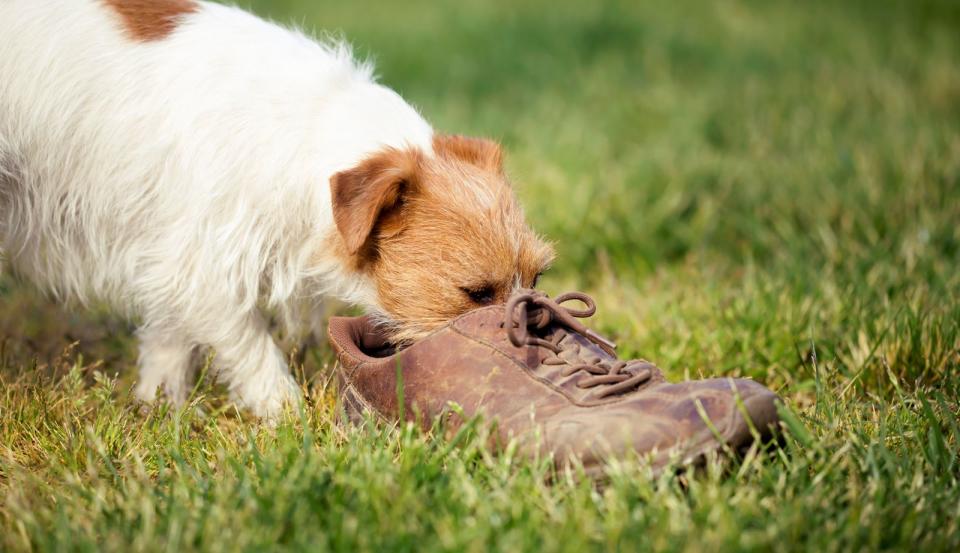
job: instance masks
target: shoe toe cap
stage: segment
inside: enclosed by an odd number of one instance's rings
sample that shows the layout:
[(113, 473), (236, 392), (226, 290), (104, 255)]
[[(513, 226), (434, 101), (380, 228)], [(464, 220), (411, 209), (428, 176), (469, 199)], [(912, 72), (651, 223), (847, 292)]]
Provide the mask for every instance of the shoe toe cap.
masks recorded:
[[(736, 449), (742, 448), (751, 444), (755, 437), (756, 432), (761, 440), (766, 440), (776, 433), (779, 420), (777, 405), (780, 400), (776, 394), (760, 384), (750, 380), (738, 379), (735, 383), (737, 392), (734, 397), (733, 414), (724, 437), (728, 445)], [(738, 396), (740, 401), (736, 402)]]

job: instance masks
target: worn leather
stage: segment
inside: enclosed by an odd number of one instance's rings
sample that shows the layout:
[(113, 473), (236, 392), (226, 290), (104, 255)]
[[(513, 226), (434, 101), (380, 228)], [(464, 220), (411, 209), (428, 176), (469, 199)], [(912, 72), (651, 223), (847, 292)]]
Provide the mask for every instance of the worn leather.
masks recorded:
[[(459, 405), (467, 417), (481, 414), (494, 421), (501, 443), (517, 438), (521, 450), (529, 454), (553, 454), (558, 461), (577, 459), (590, 469), (609, 456), (618, 457), (634, 452), (651, 456), (655, 466), (664, 464), (673, 455), (686, 462), (726, 444), (737, 449), (753, 441), (745, 413), (762, 436), (770, 433), (777, 420), (775, 405), (776, 395), (756, 382), (744, 379), (713, 379), (676, 383), (665, 382), (660, 371), (647, 362), (642, 365), (652, 375), (635, 390), (604, 398), (597, 398), (600, 386), (583, 389), (577, 384), (592, 375), (582, 371), (563, 377), (563, 364), (544, 363), (554, 354), (546, 348), (529, 345), (516, 347), (507, 337), (504, 306), (496, 305), (471, 311), (401, 351), (393, 352), (370, 318), (332, 318), (327, 330), (340, 362), (337, 370), (341, 393), (341, 407), (349, 418), (356, 419), (368, 410), (390, 421), (399, 420), (398, 375), (402, 375), (403, 415), (409, 420), (418, 420), (426, 429), (440, 417), (447, 417), (455, 426), (459, 421), (450, 403)], [(562, 343), (567, 346), (559, 356), (574, 364), (580, 361), (617, 361), (615, 357), (576, 332), (567, 331)]]

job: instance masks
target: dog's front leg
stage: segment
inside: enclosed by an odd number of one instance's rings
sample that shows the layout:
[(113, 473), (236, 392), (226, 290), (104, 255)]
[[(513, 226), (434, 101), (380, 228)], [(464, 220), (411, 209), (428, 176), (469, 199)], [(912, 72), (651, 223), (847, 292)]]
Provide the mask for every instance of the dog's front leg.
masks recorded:
[(162, 388), (168, 400), (175, 405), (181, 405), (186, 401), (190, 387), (192, 343), (180, 332), (146, 326), (138, 330), (139, 346), (139, 379), (134, 392), (136, 398), (145, 402), (153, 402), (156, 398), (157, 390)]
[(213, 347), (216, 352), (215, 362), (219, 372), (219, 376), (228, 386), (232, 399), (261, 418), (274, 420), (281, 414), (285, 404), (295, 405), (301, 398), (301, 390), (291, 375), (283, 354), (270, 335), (264, 318), (258, 313), (251, 313), (230, 323), (220, 322), (216, 331), (202, 338), (203, 342)]

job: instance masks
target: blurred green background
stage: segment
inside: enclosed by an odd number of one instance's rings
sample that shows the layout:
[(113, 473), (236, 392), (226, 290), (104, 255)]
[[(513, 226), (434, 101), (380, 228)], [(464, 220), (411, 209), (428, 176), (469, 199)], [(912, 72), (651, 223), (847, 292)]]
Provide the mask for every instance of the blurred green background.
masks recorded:
[[(731, 264), (755, 263), (795, 272), (798, 262), (818, 270), (855, 264), (882, 252), (892, 257), (924, 251), (957, 260), (957, 192), (960, 11), (956, 2), (612, 1), (583, 2), (489, 1), (380, 3), (364, 1), (340, 3), (273, 0), (253, 3), (254, 10), (282, 21), (302, 22), (306, 30), (325, 29), (348, 37), (361, 55), (374, 58), (383, 82), (399, 91), (441, 129), (492, 136), (505, 141), (511, 170), (534, 224), (559, 244), (558, 270), (596, 279), (600, 273), (588, 270), (602, 255), (618, 273), (635, 277), (696, 256)], [(936, 268), (920, 260), (926, 277)]]

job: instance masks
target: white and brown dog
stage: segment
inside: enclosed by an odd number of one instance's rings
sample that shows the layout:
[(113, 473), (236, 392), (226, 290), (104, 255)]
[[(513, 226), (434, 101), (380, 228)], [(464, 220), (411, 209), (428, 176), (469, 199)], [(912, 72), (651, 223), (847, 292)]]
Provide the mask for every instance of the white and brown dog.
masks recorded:
[(184, 401), (189, 387), (189, 363), (194, 347), (213, 347), (218, 371), (236, 400), (261, 417), (271, 417), (299, 393), (282, 354), (269, 335), (263, 311), (281, 312), (288, 321), (299, 320), (299, 308), (331, 295), (382, 314), (399, 339), (412, 339), (473, 307), (503, 299), (516, 286), (530, 286), (552, 257), (551, 249), (528, 228), (502, 169), (500, 147), (491, 141), (439, 134), (396, 93), (374, 81), (369, 64), (355, 62), (345, 45), (319, 42), (235, 8), (192, 0), (0, 0), (0, 248), (13, 269), (65, 300), (103, 300), (141, 322), (138, 397), (149, 402), (161, 387), (172, 401)]

